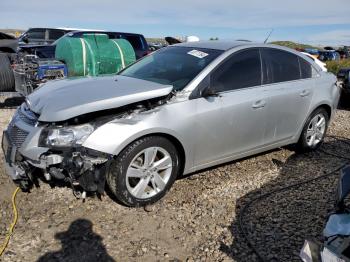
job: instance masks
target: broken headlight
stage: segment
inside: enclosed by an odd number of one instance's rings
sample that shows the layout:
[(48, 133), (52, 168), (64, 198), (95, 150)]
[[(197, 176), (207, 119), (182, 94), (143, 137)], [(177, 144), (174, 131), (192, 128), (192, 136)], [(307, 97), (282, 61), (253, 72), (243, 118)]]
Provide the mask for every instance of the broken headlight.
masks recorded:
[(81, 125), (73, 126), (47, 128), (43, 130), (40, 137), (39, 146), (46, 147), (66, 147), (79, 146), (83, 144), (84, 142), (95, 129), (94, 125), (88, 124)]

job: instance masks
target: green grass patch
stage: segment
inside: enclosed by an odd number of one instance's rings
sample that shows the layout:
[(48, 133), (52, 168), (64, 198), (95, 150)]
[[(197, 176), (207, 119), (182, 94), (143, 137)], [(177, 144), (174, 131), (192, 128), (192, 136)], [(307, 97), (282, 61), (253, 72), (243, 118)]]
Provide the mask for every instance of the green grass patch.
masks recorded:
[(339, 69), (347, 67), (350, 67), (350, 59), (343, 59), (345, 60), (335, 61), (326, 61), (326, 66), (329, 72), (336, 74), (338, 73)]
[(316, 49), (320, 49), (317, 47), (305, 44), (302, 44), (290, 41), (275, 41), (270, 43), (272, 44), (288, 47), (294, 49), (298, 48), (301, 49), (309, 48)]

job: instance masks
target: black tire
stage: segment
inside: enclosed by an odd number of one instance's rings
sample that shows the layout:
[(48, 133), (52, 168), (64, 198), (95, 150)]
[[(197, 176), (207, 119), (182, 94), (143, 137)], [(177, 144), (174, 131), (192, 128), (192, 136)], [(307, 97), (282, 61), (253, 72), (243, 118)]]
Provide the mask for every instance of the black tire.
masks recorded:
[[(329, 116), (327, 112), (324, 108), (318, 108), (309, 116), (304, 126), (298, 142), (296, 146), (298, 152), (308, 152), (316, 150), (320, 147), (323, 142), (325, 136), (327, 132), (329, 121)], [(318, 115), (323, 115), (325, 119), (325, 130), (322, 138), (317, 144), (313, 145), (309, 145), (307, 142), (307, 131), (310, 125), (313, 118), (317, 116)]]
[[(143, 206), (154, 203), (163, 197), (169, 190), (172, 185), (175, 181), (180, 169), (180, 165), (178, 152), (175, 146), (166, 138), (158, 136), (148, 136), (140, 139), (130, 144), (113, 160), (107, 173), (107, 183), (112, 193), (119, 201), (128, 206), (134, 207), (139, 206)], [(126, 173), (131, 162), (140, 152), (150, 147), (160, 147), (168, 152), (172, 161), (172, 169), (170, 177), (164, 189), (153, 196), (148, 198), (138, 198), (131, 194), (127, 188)]]
[(12, 70), (9, 58), (8, 58), (7, 54), (3, 53), (0, 53), (0, 92), (13, 91), (15, 90), (15, 83), (13, 70)]

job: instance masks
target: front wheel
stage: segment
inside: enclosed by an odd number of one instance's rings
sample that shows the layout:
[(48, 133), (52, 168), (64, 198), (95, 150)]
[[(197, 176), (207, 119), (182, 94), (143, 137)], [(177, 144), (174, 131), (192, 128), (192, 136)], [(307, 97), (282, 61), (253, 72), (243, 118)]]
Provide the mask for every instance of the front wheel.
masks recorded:
[(163, 137), (155, 136), (151, 136), (137, 140), (126, 147), (112, 162), (107, 175), (107, 183), (112, 192), (119, 201), (129, 206), (142, 206), (156, 202), (165, 195), (175, 181), (179, 171), (179, 159), (177, 149), (170, 141)]
[(329, 117), (327, 112), (324, 108), (319, 108), (312, 113), (307, 120), (297, 144), (298, 151), (305, 152), (315, 150), (321, 145), (324, 139), (328, 126), (329, 121)]

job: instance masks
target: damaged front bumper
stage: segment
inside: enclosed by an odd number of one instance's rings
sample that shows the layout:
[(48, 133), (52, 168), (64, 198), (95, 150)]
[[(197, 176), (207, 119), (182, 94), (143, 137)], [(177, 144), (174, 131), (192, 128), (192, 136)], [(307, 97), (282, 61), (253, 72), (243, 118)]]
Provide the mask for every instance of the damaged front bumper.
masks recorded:
[(105, 178), (108, 166), (112, 156), (101, 152), (81, 147), (56, 150), (38, 146), (41, 132), (43, 128), (38, 125), (37, 116), (23, 104), (16, 112), (7, 129), (3, 132), (2, 143), (2, 148), (5, 160), (4, 165), (7, 173), (15, 183), (19, 185), (24, 190), (29, 190), (33, 184), (35, 184), (39, 177), (42, 176), (48, 181), (53, 184), (63, 182), (67, 183), (71, 186), (75, 193), (83, 191), (103, 193), (105, 185)]

